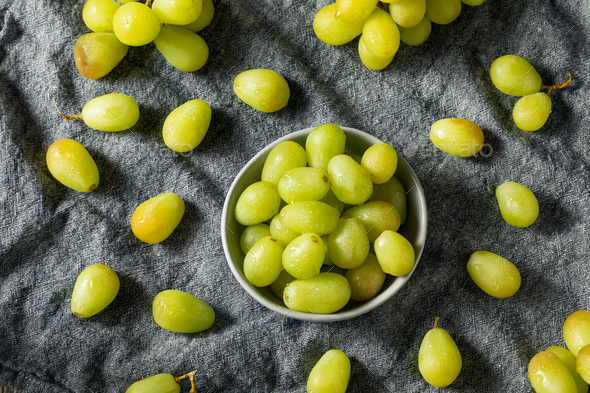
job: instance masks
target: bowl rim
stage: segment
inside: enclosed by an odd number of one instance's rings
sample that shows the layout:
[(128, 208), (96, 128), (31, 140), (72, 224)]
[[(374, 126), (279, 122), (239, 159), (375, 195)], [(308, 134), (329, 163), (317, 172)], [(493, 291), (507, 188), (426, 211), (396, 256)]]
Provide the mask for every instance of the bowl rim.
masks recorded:
[[(406, 195), (415, 188), (419, 195), (419, 209), (424, 212), (419, 220), (419, 225), (422, 230), (418, 232), (416, 239), (418, 246), (415, 250), (415, 262), (411, 272), (404, 276), (397, 277), (391, 285), (377, 296), (363, 303), (355, 309), (329, 314), (320, 314), (306, 313), (292, 310), (284, 306), (280, 306), (267, 299), (249, 282), (233, 261), (233, 257), (230, 253), (228, 238), (228, 232), (232, 232), (227, 225), (230, 197), (234, 192), (240, 178), (252, 168), (261, 156), (268, 153), (281, 142), (290, 141), (309, 134), (316, 126), (289, 133), (279, 138), (262, 149), (248, 161), (235, 177), (226, 195), (222, 211), (221, 224), (222, 243), (226, 260), (236, 280), (254, 299), (267, 308), (283, 316), (287, 316), (298, 320), (314, 322), (335, 322), (355, 318), (368, 312), (379, 306), (388, 300), (404, 286), (416, 269), (424, 249), (427, 232), (427, 208), (425, 194), (417, 175), (406, 160), (398, 152), (398, 167), (401, 163), (407, 167), (408, 172), (414, 183), (414, 188), (406, 191)], [(366, 132), (353, 128), (340, 126), (345, 133), (359, 134), (373, 144), (384, 143), (380, 139)]]

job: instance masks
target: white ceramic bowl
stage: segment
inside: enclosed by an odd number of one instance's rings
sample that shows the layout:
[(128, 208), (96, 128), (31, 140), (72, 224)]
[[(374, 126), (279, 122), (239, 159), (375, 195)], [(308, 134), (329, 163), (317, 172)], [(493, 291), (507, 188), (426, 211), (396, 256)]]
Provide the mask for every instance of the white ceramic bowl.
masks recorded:
[[(301, 320), (319, 322), (328, 322), (344, 320), (356, 317), (373, 309), (382, 304), (399, 291), (408, 280), (415, 270), (423, 250), (427, 231), (427, 211), (424, 193), (419, 181), (414, 172), (406, 161), (398, 153), (398, 166), (395, 175), (405, 187), (407, 194), (407, 201), (408, 211), (406, 223), (399, 229), (399, 233), (406, 237), (414, 247), (416, 259), (414, 267), (410, 273), (402, 277), (387, 275), (383, 287), (377, 296), (370, 300), (365, 302), (350, 301), (342, 310), (332, 314), (315, 314), (292, 311), (285, 306), (282, 300), (276, 297), (269, 287), (258, 288), (249, 283), (243, 272), (243, 261), (245, 256), (240, 246), (241, 234), (245, 227), (238, 223), (234, 217), (235, 207), (238, 199), (244, 190), (251, 184), (260, 180), (263, 166), (266, 159), (271, 150), (278, 144), (285, 141), (295, 141), (305, 147), (306, 136), (314, 129), (308, 128), (287, 135), (268, 145), (251, 159), (237, 175), (228, 192), (223, 209), (221, 224), (222, 241), (226, 258), (230, 268), (240, 285), (253, 297), (264, 306), (282, 315)], [(342, 127), (346, 135), (346, 151), (362, 155), (367, 148), (382, 141), (373, 136), (366, 133), (352, 128)]]

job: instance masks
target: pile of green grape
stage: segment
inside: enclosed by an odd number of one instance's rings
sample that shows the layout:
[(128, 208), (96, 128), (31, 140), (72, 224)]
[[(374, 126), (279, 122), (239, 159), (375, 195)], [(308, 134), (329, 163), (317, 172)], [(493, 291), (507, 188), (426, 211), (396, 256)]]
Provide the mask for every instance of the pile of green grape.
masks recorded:
[(131, 0), (121, 0), (122, 5), (113, 0), (86, 0), (82, 14), (86, 26), (93, 31), (80, 37), (76, 42), (74, 52), (76, 65), (81, 75), (90, 79), (97, 79), (105, 76), (126, 56), (129, 46), (140, 46), (149, 44), (153, 41), (160, 52), (171, 65), (182, 71), (193, 72), (203, 67), (209, 57), (209, 49), (206, 43), (197, 33), (209, 25), (214, 15), (214, 6), (212, 0), (152, 0), (148, 0), (145, 4)]
[(431, 33), (431, 22), (442, 25), (450, 24), (460, 15), (462, 3), (472, 6), (482, 5), (486, 0), (337, 0), (335, 4), (331, 4), (321, 9), (314, 18), (313, 27), (316, 36), (322, 41), (331, 45), (344, 45), (360, 35), (358, 47), (359, 56), (364, 65), (371, 70), (381, 70), (387, 67), (392, 61), (400, 45), (400, 41), (412, 46), (419, 46), (428, 39)]

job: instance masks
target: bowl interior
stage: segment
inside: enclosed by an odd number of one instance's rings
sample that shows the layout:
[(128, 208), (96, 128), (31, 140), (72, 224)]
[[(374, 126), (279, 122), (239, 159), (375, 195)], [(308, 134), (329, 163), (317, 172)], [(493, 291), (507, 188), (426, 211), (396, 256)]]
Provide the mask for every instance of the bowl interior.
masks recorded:
[[(251, 184), (260, 180), (263, 166), (268, 155), (274, 146), (284, 141), (294, 141), (305, 147), (306, 136), (314, 129), (309, 128), (286, 135), (270, 144), (262, 150), (247, 163), (237, 176), (228, 192), (223, 209), (221, 228), (224, 251), (231, 270), (238, 281), (246, 291), (262, 304), (274, 311), (293, 318), (307, 321), (328, 322), (349, 319), (366, 313), (384, 302), (397, 292), (408, 280), (416, 268), (422, 252), (426, 235), (427, 214), (424, 193), (419, 181), (412, 169), (404, 159), (398, 153), (398, 165), (395, 175), (404, 186), (406, 191), (408, 212), (405, 224), (401, 226), (398, 232), (408, 239), (414, 248), (416, 256), (415, 265), (410, 273), (402, 277), (387, 275), (383, 287), (378, 295), (369, 301), (363, 302), (350, 301), (345, 307), (336, 313), (324, 315), (318, 314), (311, 314), (289, 310), (284, 304), (282, 300), (276, 297), (269, 287), (258, 288), (249, 283), (243, 272), (243, 261), (245, 256), (240, 247), (240, 238), (245, 227), (238, 223), (234, 216), (235, 206), (242, 192)], [(367, 148), (382, 141), (364, 132), (346, 127), (341, 127), (346, 135), (346, 152), (362, 155)]]

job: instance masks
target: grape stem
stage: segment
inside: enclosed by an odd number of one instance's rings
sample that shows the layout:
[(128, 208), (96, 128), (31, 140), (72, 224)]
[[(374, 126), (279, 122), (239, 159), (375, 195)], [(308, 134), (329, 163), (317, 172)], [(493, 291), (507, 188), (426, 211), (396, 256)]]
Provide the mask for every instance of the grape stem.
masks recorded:
[(177, 383), (180, 384), (180, 381), (186, 378), (188, 378), (190, 380), (191, 384), (191, 391), (190, 389), (189, 393), (198, 393), (196, 389), (194, 379), (194, 375), (196, 374), (196, 370), (193, 371), (188, 373), (181, 376), (177, 377), (174, 378)]
[(59, 114), (67, 121), (71, 120), (72, 119), (83, 119), (82, 114), (77, 115), (69, 116), (64, 115), (59, 109), (54, 99), (54, 104)]
[(151, 4), (152, 0), (146, 0), (146, 1), (145, 5), (149, 7), (151, 7)]
[(437, 329), (439, 328), (438, 326), (438, 322), (440, 318), (438, 317), (436, 317), (434, 324), (434, 325), (433, 329)]
[(540, 90), (547, 89), (547, 95), (548, 95), (555, 89), (560, 89), (565, 87), (569, 85), (571, 81), (573, 75), (569, 74), (569, 77), (567, 81), (559, 84), (551, 85), (544, 85), (543, 83)]
[(377, 7), (383, 9), (381, 10), (387, 11), (388, 9), (387, 10), (387, 5), (383, 3), (380, 0), (377, 5)]

